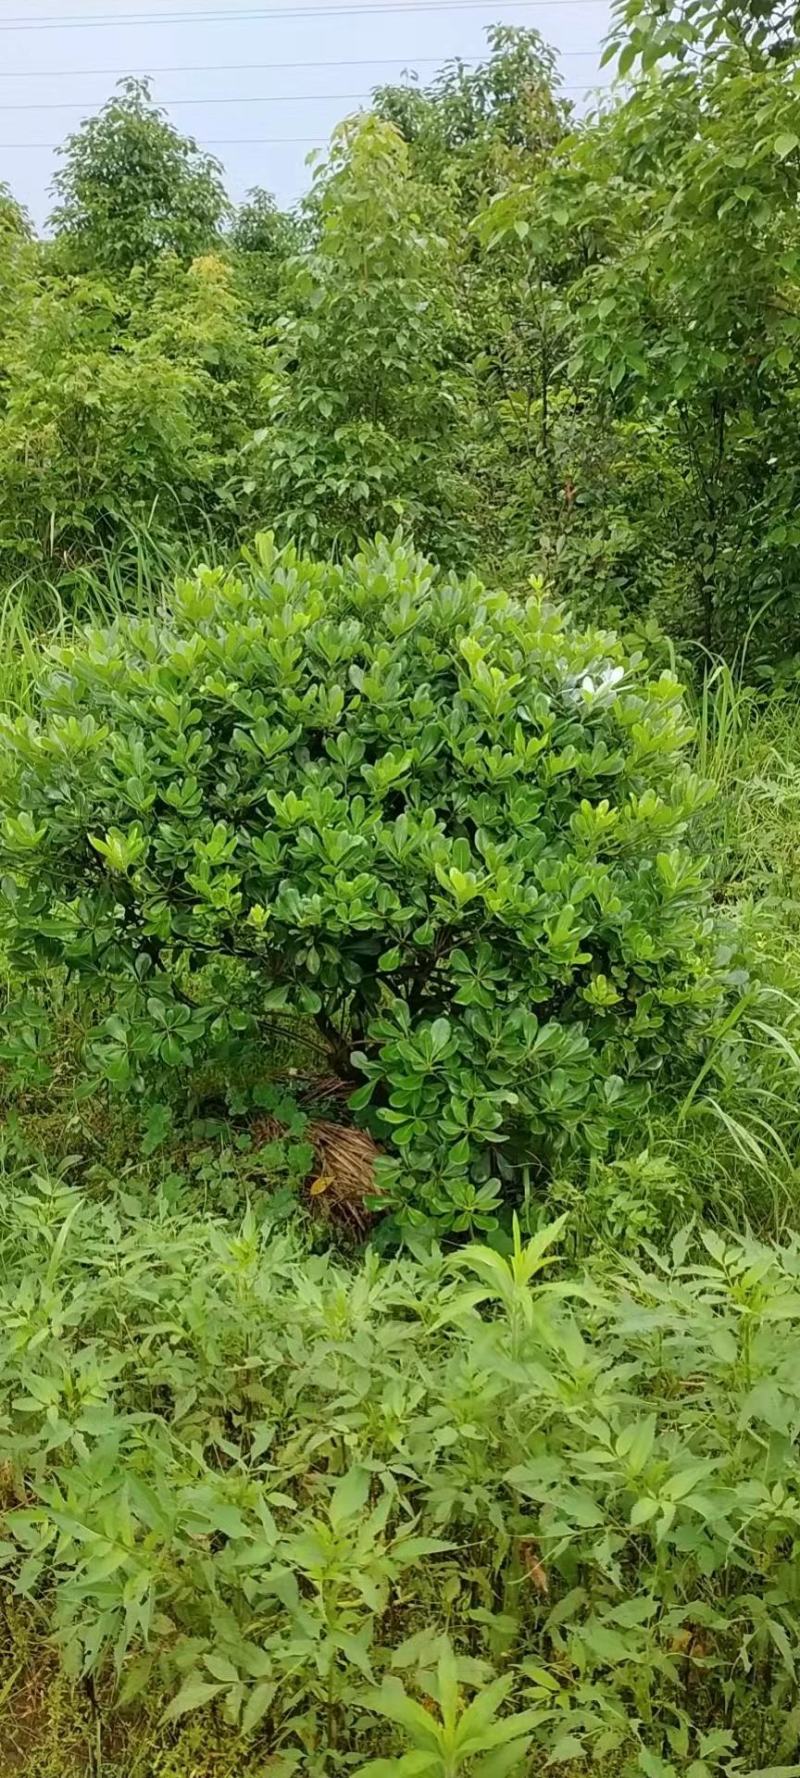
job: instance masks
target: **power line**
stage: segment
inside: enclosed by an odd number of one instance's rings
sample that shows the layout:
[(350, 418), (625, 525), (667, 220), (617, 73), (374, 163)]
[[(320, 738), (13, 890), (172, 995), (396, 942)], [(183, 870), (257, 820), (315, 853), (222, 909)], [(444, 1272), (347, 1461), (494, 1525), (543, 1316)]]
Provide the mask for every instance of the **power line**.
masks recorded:
[[(303, 103), (317, 101), (365, 102), (371, 99), (371, 93), (334, 93), (318, 92), (301, 94), (210, 96), (198, 95), (173, 99), (160, 99), (156, 101), (159, 107), (260, 104), (287, 103)], [(18, 104), (2, 105), (0, 109), (3, 113), (25, 111), (51, 111), (91, 109), (99, 101), (91, 100), (50, 102), (38, 103), (34, 101)], [(560, 86), (556, 92), (586, 92), (588, 88), (580, 84)], [(421, 90), (409, 84), (407, 88), (401, 86), (399, 90), (406, 90), (413, 94)]]
[[(492, 0), (382, 0), (382, 4), (310, 5), (297, 8), (279, 7), (206, 12), (145, 14), (137, 13), (104, 17), (77, 15), (64, 19), (44, 18), (7, 20), (0, 24), (0, 32), (63, 29), (118, 28), (128, 24), (141, 25), (217, 23), (226, 24), (238, 20), (285, 19), (289, 21), (310, 18), (422, 12), (437, 12), (488, 9)], [(607, 0), (503, 0), (504, 7), (532, 8), (545, 6), (553, 10), (572, 5), (607, 5)]]
[[(422, 56), (350, 58), (322, 60), (285, 61), (268, 63), (181, 65), (151, 67), (139, 72), (123, 68), (43, 69), (0, 70), (0, 78), (43, 78), (122, 77), (139, 78), (165, 74), (224, 72), (251, 72), (343, 67), (397, 66), (410, 69), (423, 65), (444, 66), (449, 60), (465, 66), (473, 66), (485, 59), (485, 53), (473, 56)], [(567, 50), (559, 52), (559, 58), (595, 59), (595, 50)]]
[[(311, 146), (328, 146), (329, 136), (318, 138), (292, 137), (258, 137), (250, 136), (242, 138), (204, 138), (197, 143), (200, 149), (250, 145), (272, 145), (285, 144)], [(0, 153), (7, 151), (55, 151), (63, 147), (63, 142), (0, 142)], [(575, 89), (583, 92), (588, 89)]]
[[(307, 94), (208, 96), (201, 95), (171, 99), (160, 99), (156, 101), (160, 107), (194, 105), (220, 105), (262, 103), (300, 103), (316, 100), (362, 101), (369, 98), (369, 93), (322, 93)], [(38, 103), (34, 101), (18, 104), (2, 105), (1, 112), (36, 111), (57, 111), (69, 109), (81, 109), (98, 104), (96, 100), (82, 100)]]
[[(237, 145), (267, 145), (288, 144), (308, 146), (325, 146), (329, 138), (277, 137), (249, 137), (245, 138), (207, 139), (199, 146), (203, 148), (222, 147)], [(62, 143), (48, 142), (0, 142), (0, 153), (4, 151), (54, 151), (62, 146)]]

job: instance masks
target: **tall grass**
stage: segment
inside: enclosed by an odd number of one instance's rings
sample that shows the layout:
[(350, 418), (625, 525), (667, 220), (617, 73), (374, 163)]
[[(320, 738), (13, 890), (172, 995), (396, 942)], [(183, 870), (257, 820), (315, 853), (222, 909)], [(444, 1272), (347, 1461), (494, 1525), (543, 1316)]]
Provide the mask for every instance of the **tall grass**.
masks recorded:
[[(214, 565), (220, 553), (218, 545), (210, 530), (182, 541), (169, 540), (149, 527), (122, 520), (113, 549), (101, 544), (91, 561), (74, 569), (68, 577), (50, 590), (62, 600), (67, 599), (77, 618), (112, 620), (119, 610), (126, 609), (146, 614), (154, 610), (162, 600), (164, 588), (179, 574), (191, 573), (201, 561)], [(231, 553), (229, 549), (224, 552), (227, 560)]]
[(744, 936), (757, 968), (742, 979), (739, 995), (719, 1032), (673, 1127), (661, 1137), (705, 1183), (704, 1195), (726, 1220), (755, 1220), (779, 1232), (790, 1218), (796, 1221), (800, 1154), (800, 928), (800, 706), (791, 697), (765, 699), (733, 668), (721, 663), (708, 671), (697, 697), (696, 765), (715, 791), (697, 836), (710, 858), (717, 904), (731, 915), (732, 926)]
[(201, 561), (215, 563), (218, 553), (212, 536), (181, 544), (168, 542), (147, 527), (126, 526), (112, 549), (98, 543), (91, 559), (54, 579), (40, 574), (19, 576), (0, 591), (0, 709), (28, 710), (44, 647), (50, 642), (67, 639), (76, 630), (89, 623), (109, 624), (124, 610), (146, 616), (156, 613), (163, 601), (164, 590), (178, 574), (190, 573)]
[(797, 903), (800, 881), (800, 706), (792, 695), (763, 697), (741, 682), (728, 665), (720, 665), (708, 676), (697, 702), (697, 764), (700, 774), (712, 783), (716, 792), (704, 830), (719, 887), (727, 899), (744, 899), (762, 908), (782, 956), (786, 940), (795, 948)]

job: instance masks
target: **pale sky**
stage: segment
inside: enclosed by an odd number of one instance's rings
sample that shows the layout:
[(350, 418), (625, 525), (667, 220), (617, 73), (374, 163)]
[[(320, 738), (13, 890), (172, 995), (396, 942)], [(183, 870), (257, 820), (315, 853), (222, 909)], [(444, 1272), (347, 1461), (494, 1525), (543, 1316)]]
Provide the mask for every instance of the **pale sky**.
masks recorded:
[(400, 79), (403, 69), (416, 69), (423, 85), (448, 57), (481, 58), (486, 25), (496, 22), (535, 25), (559, 53), (565, 91), (582, 109), (587, 91), (608, 79), (608, 70), (599, 71), (600, 48), (611, 17), (608, 0), (395, 0), (267, 0), (260, 7), (247, 0), (109, 0), (0, 0), (0, 176), (41, 228), (52, 204), (47, 191), (58, 163), (54, 146), (107, 99), (122, 74), (153, 74), (153, 95), (177, 124), (222, 161), (229, 195), (238, 202), (252, 185), (267, 186), (284, 206), (293, 203), (308, 184), (307, 154), (325, 143), (334, 124), (367, 101), (372, 85)]

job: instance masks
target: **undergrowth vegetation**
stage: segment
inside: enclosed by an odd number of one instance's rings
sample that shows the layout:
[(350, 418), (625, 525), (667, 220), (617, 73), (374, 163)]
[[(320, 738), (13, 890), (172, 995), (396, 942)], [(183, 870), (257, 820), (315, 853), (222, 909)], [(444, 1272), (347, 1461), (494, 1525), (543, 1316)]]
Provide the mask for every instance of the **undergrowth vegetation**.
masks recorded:
[[(238, 1736), (260, 1735), (283, 1772), (320, 1760), (351, 1766), (395, 1748), (400, 1771), (511, 1771), (588, 1759), (599, 1769), (713, 1775), (794, 1744), (798, 1514), (794, 1444), (800, 1411), (796, 1360), (800, 1259), (796, 1239), (777, 1249), (723, 1235), (677, 1236), (670, 1253), (547, 1278), (560, 1230), (557, 1222), (502, 1254), (480, 1246), (388, 1263), (371, 1256), (354, 1266), (308, 1251), (297, 1228), (283, 1231), (255, 1205), (243, 1220), (198, 1217), (177, 1186), (144, 1196), (133, 1182), (111, 1202), (34, 1170), (5, 1198), (0, 1232), (3, 1568), (19, 1599), (42, 1602), (69, 1674), (119, 1676), (121, 1709), (154, 1688), (167, 1699), (168, 1724), (211, 1702)], [(755, 1684), (758, 1696), (739, 1726), (736, 1700)]]
[[(28, 1774), (330, 1771), (514, 1773), (538, 1769), (703, 1778), (792, 1767), (796, 1745), (797, 1331), (795, 962), (797, 719), (789, 702), (764, 708), (724, 668), (697, 699), (603, 638), (622, 674), (586, 682), (600, 643), (547, 609), (452, 584), (405, 549), (381, 545), (339, 568), (280, 553), (264, 538), (238, 571), (203, 570), (153, 612), (29, 651), (4, 719), (6, 1005), (2, 1044), (0, 1460), (8, 1769)], [(559, 720), (579, 734), (567, 769), (577, 777), (618, 753), (608, 806), (626, 823), (626, 773), (641, 770), (639, 821), (602, 869), (668, 894), (657, 823), (688, 823), (692, 883), (675, 910), (702, 939), (704, 993), (686, 939), (659, 957), (657, 1006), (680, 983), (663, 1052), (619, 994), (587, 1019), (596, 970), (550, 964), (548, 1013), (530, 1010), (533, 1040), (554, 1023), (582, 1048), (603, 1104), (607, 1045), (623, 1044), (639, 1114), (596, 1130), (553, 1118), (551, 1144), (513, 1124), (514, 1160), (490, 1131), (492, 1193), (462, 1165), (434, 1206), (429, 1165), (384, 1116), (396, 1086), (376, 1047), (367, 1094), (324, 1071), (351, 1052), (348, 1018), (326, 1029), (325, 1006), (358, 1007), (362, 964), (367, 1026), (400, 996), (433, 1044), (412, 1090), (468, 1091), (444, 1043), (472, 1011), (459, 995), (482, 945), (517, 958), (486, 880), (459, 899), (437, 846), (459, 845), (450, 824), (479, 795), (518, 861), (525, 829), (502, 798), (537, 792), (537, 831), (549, 820), (556, 883), (595, 804), (538, 762), (565, 754), (540, 710), (545, 745), (505, 777), (499, 740), (477, 748), (470, 654), (444, 642), (467, 598), (472, 642), (494, 638), (495, 696), (512, 639)], [(420, 681), (419, 648), (436, 658), (424, 685), (440, 725), (435, 774), (417, 800), (415, 756), (386, 787), (368, 779), (390, 752), (380, 686), (342, 672), (338, 721), (320, 726), (319, 697), (340, 683), (314, 642), (369, 640), (373, 664), (388, 612), (396, 687)], [(337, 1224), (315, 1147), (319, 1092), (339, 1120), (356, 1117), (380, 1135), (369, 1251), (357, 1253), (365, 1225)], [(435, 1018), (414, 1007), (419, 914), (385, 898), (404, 881), (449, 934)], [(380, 884), (349, 923), (356, 874), (330, 853), (335, 832), (364, 840)], [(431, 840), (402, 878), (387, 839), (428, 812)], [(507, 1023), (542, 946), (496, 979)], [(286, 889), (327, 902), (307, 932)], [(413, 580), (417, 599), (384, 596), (387, 574)], [(286, 683), (291, 610), (305, 614)], [(272, 831), (278, 848), (274, 875), (256, 853)], [(491, 796), (475, 771), (479, 756), (497, 768)], [(380, 1183), (385, 1168), (403, 1195), (404, 1217)], [(709, 782), (692, 813), (675, 798)], [(362, 745), (343, 776), (342, 742)], [(305, 802), (328, 792), (325, 821)]]
[(129, 82), (66, 143), (49, 238), (37, 241), (10, 193), (0, 198), (0, 1773), (29, 1778), (456, 1778), (789, 1778), (800, 1772), (799, 1637), (800, 714), (796, 696), (799, 71), (795, 20), (739, 2), (645, 7), (620, 5), (610, 46), (622, 80), (601, 112), (578, 121), (560, 94), (555, 58), (534, 31), (495, 27), (481, 66), (448, 65), (429, 87), (381, 87), (369, 113), (343, 123), (292, 216), (259, 187), (235, 213), (217, 167)]

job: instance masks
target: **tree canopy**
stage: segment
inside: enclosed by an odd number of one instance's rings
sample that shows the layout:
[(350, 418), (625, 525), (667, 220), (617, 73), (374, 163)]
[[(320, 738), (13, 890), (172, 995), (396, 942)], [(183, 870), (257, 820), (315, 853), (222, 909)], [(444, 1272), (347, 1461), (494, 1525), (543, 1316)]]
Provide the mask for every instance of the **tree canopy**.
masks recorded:
[(68, 263), (79, 270), (125, 271), (136, 264), (148, 264), (161, 252), (170, 251), (186, 261), (212, 245), (229, 210), (218, 162), (198, 149), (192, 138), (182, 136), (151, 101), (148, 81), (127, 78), (97, 116), (85, 120), (63, 147), (63, 163), (53, 183), (58, 202), (50, 219), (57, 238), (69, 249)]
[(0, 278), (6, 295), (0, 335), (0, 535), (12, 561), (73, 563), (96, 537), (112, 548), (135, 521), (175, 540), (210, 522), (236, 537), (260, 521), (339, 553), (398, 522), (446, 564), (477, 563), (519, 590), (537, 576), (581, 613), (610, 612), (670, 629), (682, 647), (747, 654), (753, 665), (793, 652), (800, 542), (794, 491), (800, 465), (798, 405), (800, 73), (789, 13), (736, 0), (620, 1), (606, 53), (622, 77), (598, 106), (579, 118), (561, 95), (556, 57), (535, 30), (494, 26), (480, 64), (450, 63), (425, 87), (412, 80), (375, 90), (372, 109), (340, 125), (301, 205), (290, 215), (259, 185), (235, 211), (225, 196), (220, 168), (154, 106), (147, 82), (129, 81), (66, 142), (50, 242), (35, 243), (10, 193), (0, 198)]

